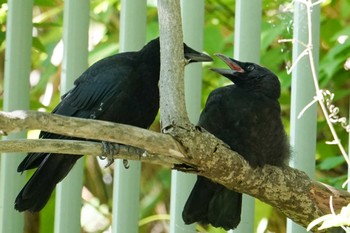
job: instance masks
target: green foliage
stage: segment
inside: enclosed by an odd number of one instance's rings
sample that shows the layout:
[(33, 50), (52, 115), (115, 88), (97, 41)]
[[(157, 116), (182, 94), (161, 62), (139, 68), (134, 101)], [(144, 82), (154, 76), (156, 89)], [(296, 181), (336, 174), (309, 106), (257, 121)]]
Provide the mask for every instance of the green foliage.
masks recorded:
[[(63, 1), (41, 0), (36, 0), (34, 12), (34, 29), (32, 61), (32, 69), (40, 75), (37, 81), (32, 80), (30, 104), (33, 110), (44, 109), (49, 112), (55, 107), (60, 99), (59, 84), (61, 69), (60, 59), (63, 16)], [(348, 23), (350, 19), (350, 2), (346, 0), (335, 1), (331, 0), (322, 5), (321, 16), (319, 79), (322, 88), (329, 89), (336, 94), (335, 104), (341, 108), (341, 115), (347, 116), (350, 90), (349, 85), (349, 71), (344, 69), (344, 64), (349, 57), (350, 41), (350, 27)], [(287, 43), (278, 43), (279, 39), (292, 37), (293, 14), (281, 11), (288, 3), (284, 0), (267, 1), (263, 2), (263, 13), (261, 41), (261, 64), (271, 69), (279, 76), (282, 86), (281, 104), (283, 120), (288, 132), (289, 122), (291, 76), (287, 75), (285, 67), (291, 64), (292, 45)], [(145, 164), (142, 171), (141, 211), (140, 216), (141, 221), (140, 232), (148, 232), (168, 219), (170, 187), (170, 171), (161, 167)], [(91, 21), (91, 29), (99, 38), (91, 47), (89, 55), (89, 63), (91, 64), (102, 58), (118, 52), (120, 0), (92, 0), (90, 13)], [(204, 49), (208, 54), (221, 53), (232, 56), (234, 35), (234, 19), (235, 13), (233, 0), (209, 0), (204, 2), (206, 7), (204, 35)], [(333, 140), (323, 117), (318, 115), (318, 136), (316, 160), (317, 164), (317, 175), (319, 179), (339, 188), (346, 177), (346, 167), (337, 147), (325, 144), (326, 140)], [(227, 80), (216, 75), (205, 67), (204, 71), (202, 104), (213, 89), (228, 84)], [(4, 57), (7, 7), (5, 1), (0, 1), (0, 61), (4, 61)], [(148, 8), (147, 21), (147, 41), (158, 35), (157, 9), (151, 4)], [(51, 232), (53, 224), (54, 202), (53, 197), (41, 215), (41, 232)], [(92, 192), (99, 200), (111, 210), (111, 194), (103, 197), (99, 194)], [(106, 171), (101, 177), (93, 181), (105, 186), (108, 194), (111, 189), (102, 177), (108, 175), (112, 176), (113, 171)], [(272, 217), (266, 212), (263, 205), (257, 204), (257, 219)], [(347, 141), (348, 134), (343, 130), (338, 128), (339, 136), (343, 142)], [(212, 67), (224, 67), (223, 63), (215, 59)], [(206, 232), (224, 232), (219, 229), (207, 228)], [(48, 87), (53, 88), (52, 97), (47, 93)], [(105, 204), (102, 200), (106, 197), (110, 199)], [(104, 214), (107, 220), (111, 218), (110, 214)], [(0, 79), (4, 74), (0, 73)], [(92, 187), (90, 183), (87, 187)]]
[(345, 159), (341, 156), (333, 156), (328, 158), (327, 158), (322, 161), (319, 165), (319, 168), (322, 170), (328, 170), (333, 169), (339, 166), (340, 165), (345, 163)]

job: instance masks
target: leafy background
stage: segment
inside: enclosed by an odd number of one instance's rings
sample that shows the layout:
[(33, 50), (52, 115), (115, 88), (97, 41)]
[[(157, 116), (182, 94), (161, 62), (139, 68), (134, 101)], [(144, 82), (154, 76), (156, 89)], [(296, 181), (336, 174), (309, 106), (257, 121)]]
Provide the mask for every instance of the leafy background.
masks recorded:
[[(57, 0), (35, 0), (33, 38), (30, 101), (31, 109), (50, 111), (56, 106), (60, 98), (59, 86), (61, 70), (62, 46), (63, 1)], [(321, 4), (321, 19), (319, 81), (322, 88), (330, 90), (335, 93), (335, 100), (342, 116), (348, 117), (350, 86), (349, 78), (350, 60), (349, 50), (350, 46), (350, 2), (346, 0), (328, 0)], [(279, 76), (282, 86), (282, 95), (280, 99), (283, 120), (288, 133), (289, 124), (291, 76), (286, 73), (286, 66), (290, 66), (292, 50), (291, 45), (278, 43), (278, 39), (291, 38), (293, 33), (293, 15), (291, 11), (284, 11), (290, 2), (280, 0), (263, 0), (263, 18), (261, 40), (261, 64), (271, 69)], [(82, 212), (82, 232), (102, 232), (110, 228), (112, 205), (112, 191), (113, 167), (103, 170), (95, 158), (85, 157), (85, 173), (83, 197), (85, 202)], [(167, 232), (169, 226), (170, 178), (170, 170), (154, 165), (142, 164), (141, 191), (140, 232)], [(89, 65), (100, 59), (118, 52), (120, 0), (91, 0), (90, 25)], [(221, 53), (231, 56), (233, 47), (234, 19), (235, 13), (234, 6), (235, 0), (206, 0), (205, 5), (204, 49), (208, 54)], [(315, 156), (315, 160), (317, 167), (316, 176), (318, 180), (340, 188), (347, 176), (347, 166), (336, 147), (324, 144), (326, 140), (332, 140), (323, 115), (318, 113), (317, 124), (317, 152)], [(256, 201), (255, 225), (258, 232), (261, 226), (267, 224), (268, 230), (275, 232), (285, 232), (285, 219), (280, 213), (260, 201)], [(49, 203), (40, 214), (27, 216), (27, 232), (52, 232), (54, 211), (54, 194)], [(4, 57), (7, 7), (6, 1), (0, 0), (0, 91), (3, 92)], [(205, 66), (204, 70), (202, 104), (213, 89), (227, 84), (226, 80), (212, 73)], [(149, 0), (147, 15), (147, 41), (158, 35), (157, 10)], [(342, 142), (347, 142), (348, 134), (339, 127), (338, 132)], [(224, 232), (219, 229), (205, 228), (206, 232)], [(159, 124), (156, 120), (151, 130), (159, 130)], [(223, 66), (216, 59), (211, 66)], [(31, 137), (35, 137), (38, 132), (31, 132)], [(2, 95), (0, 101), (2, 107)]]

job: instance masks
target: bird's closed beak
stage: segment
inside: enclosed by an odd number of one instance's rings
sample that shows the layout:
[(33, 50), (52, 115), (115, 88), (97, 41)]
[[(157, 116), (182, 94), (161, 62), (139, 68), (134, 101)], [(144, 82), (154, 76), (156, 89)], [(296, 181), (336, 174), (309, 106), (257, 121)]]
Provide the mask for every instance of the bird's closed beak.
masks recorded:
[(187, 65), (188, 63), (199, 62), (209, 62), (214, 60), (210, 57), (210, 56), (192, 49), (190, 47), (186, 46), (186, 48), (184, 48), (185, 52), (184, 53), (186, 54), (184, 54), (186, 61)]
[(188, 63), (197, 62), (209, 62), (214, 60), (209, 56), (203, 53), (186, 53), (185, 55), (185, 59), (186, 59)]
[(219, 53), (215, 54), (218, 57), (227, 64), (230, 68), (230, 69), (215, 68), (211, 68), (211, 70), (225, 76), (227, 75), (231, 75), (237, 72), (242, 73), (246, 72), (245, 71), (239, 64), (240, 62), (231, 58), (228, 57), (222, 54), (217, 54)]

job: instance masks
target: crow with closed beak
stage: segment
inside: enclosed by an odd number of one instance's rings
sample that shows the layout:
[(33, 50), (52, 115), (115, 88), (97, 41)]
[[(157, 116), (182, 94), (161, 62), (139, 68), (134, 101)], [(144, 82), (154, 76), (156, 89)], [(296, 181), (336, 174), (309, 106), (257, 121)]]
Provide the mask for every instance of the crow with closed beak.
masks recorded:
[[(51, 113), (81, 118), (95, 119), (131, 125), (143, 128), (147, 128), (151, 125), (155, 118), (159, 108), (159, 92), (158, 85), (160, 69), (160, 51), (159, 38), (156, 38), (143, 47), (140, 51), (120, 53), (103, 59), (95, 63), (82, 74), (75, 82), (75, 86), (67, 93), (63, 96), (61, 101)], [(26, 157), (19, 165), (17, 171), (22, 172), (29, 169), (38, 168), (28, 181), (18, 195), (15, 201), (15, 210), (22, 211), (28, 210), (32, 212), (38, 212), (44, 207), (55, 187), (69, 172), (77, 160), (82, 156), (75, 156), (63, 154), (58, 155), (49, 153), (29, 153)], [(210, 61), (213, 60), (209, 56), (198, 52), (184, 44), (184, 57), (186, 63)], [(75, 139), (71, 137), (45, 132), (40, 132), (40, 138), (63, 139)]]

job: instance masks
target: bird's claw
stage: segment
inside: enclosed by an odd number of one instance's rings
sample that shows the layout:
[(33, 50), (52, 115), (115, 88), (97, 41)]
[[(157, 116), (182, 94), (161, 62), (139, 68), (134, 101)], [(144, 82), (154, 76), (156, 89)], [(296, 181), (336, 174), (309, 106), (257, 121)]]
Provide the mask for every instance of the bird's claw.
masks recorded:
[(125, 169), (128, 169), (130, 166), (127, 159), (123, 159), (123, 165)]
[[(141, 160), (142, 155), (146, 152), (144, 151), (146, 150), (135, 147), (116, 143), (102, 142), (103, 148), (103, 153), (99, 158), (103, 160), (107, 159), (108, 162), (105, 168), (109, 167), (114, 161), (114, 155), (121, 153), (124, 155), (138, 155), (140, 160)], [(127, 159), (123, 159), (123, 165), (125, 169), (128, 169), (130, 166)]]
[(105, 169), (114, 163), (114, 154), (116, 154), (118, 153), (120, 149), (120, 145), (118, 144), (106, 142), (103, 141), (102, 143), (103, 147), (103, 153), (99, 158), (103, 160), (106, 159), (107, 159), (107, 164), (105, 165)]

